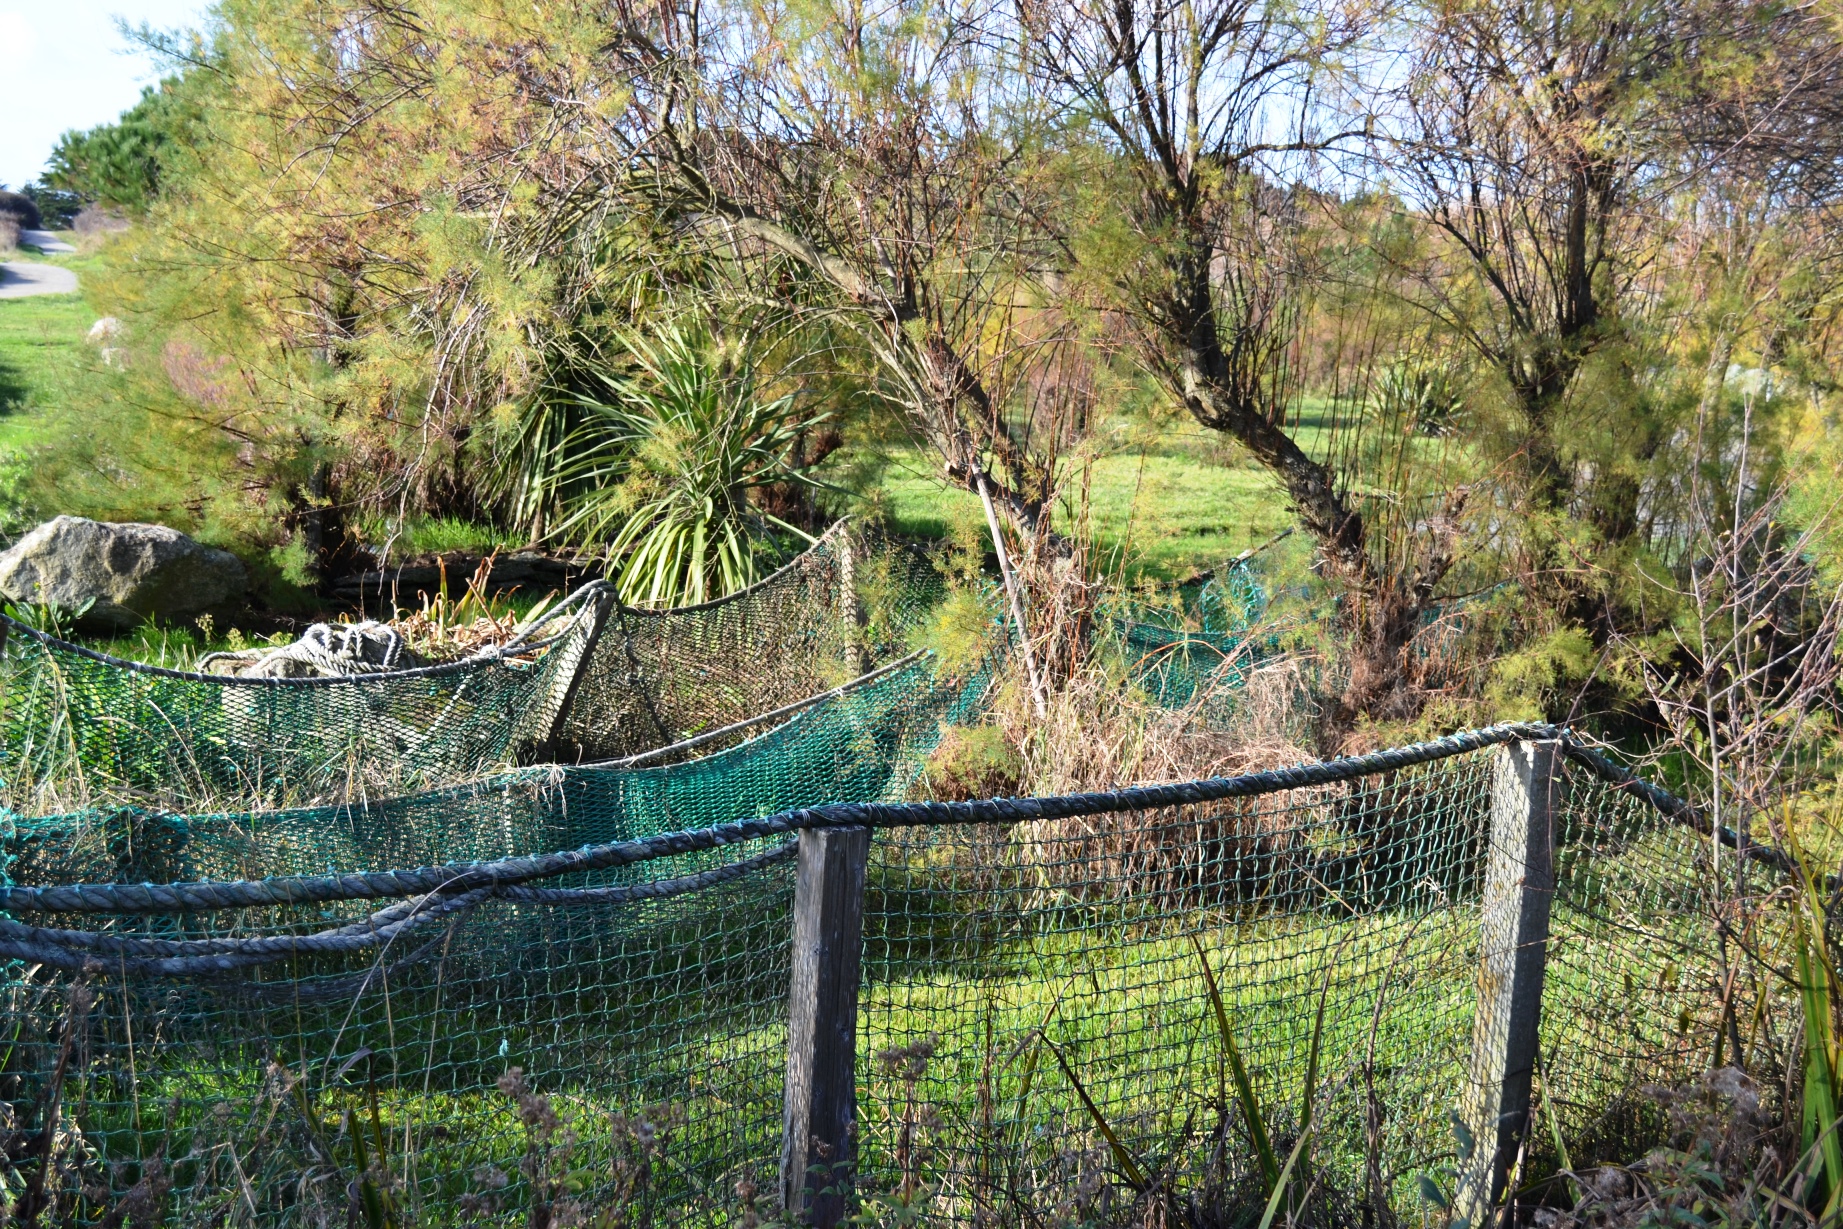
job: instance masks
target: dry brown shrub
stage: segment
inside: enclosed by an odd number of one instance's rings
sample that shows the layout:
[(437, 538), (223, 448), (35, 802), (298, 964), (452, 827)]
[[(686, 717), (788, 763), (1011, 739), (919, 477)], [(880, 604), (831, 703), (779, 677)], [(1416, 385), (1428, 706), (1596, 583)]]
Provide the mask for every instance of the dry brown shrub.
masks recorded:
[[(1024, 783), (1035, 795), (1065, 794), (1247, 774), (1315, 759), (1294, 733), (1302, 724), (1300, 676), (1305, 664), (1283, 660), (1252, 673), (1227, 726), (1204, 726), (1197, 718), (1208, 696), (1179, 711), (1145, 703), (1100, 667), (1088, 668), (1069, 681), (1041, 720), (1013, 687), (996, 712), (997, 722), (1025, 759)], [(1027, 823), (1012, 832), (1025, 860), (1061, 889), (1086, 897), (1120, 891), (1147, 894), (1173, 905), (1207, 899), (1270, 897), (1298, 877), (1285, 873), (1309, 855), (1308, 830), (1331, 823), (1347, 788), (1336, 785), (1293, 790), (1280, 795)]]

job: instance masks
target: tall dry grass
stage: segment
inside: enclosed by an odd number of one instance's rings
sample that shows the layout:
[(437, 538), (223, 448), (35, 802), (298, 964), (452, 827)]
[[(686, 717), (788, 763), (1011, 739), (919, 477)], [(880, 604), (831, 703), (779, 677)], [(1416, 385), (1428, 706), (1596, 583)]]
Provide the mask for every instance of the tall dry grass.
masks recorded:
[[(1318, 718), (1307, 685), (1314, 663), (1306, 657), (1283, 657), (1246, 673), (1228, 721), (1203, 719), (1222, 713), (1221, 697), (1202, 692), (1185, 708), (1169, 709), (1149, 702), (1102, 660), (1079, 669), (1050, 701), (1048, 715), (1039, 719), (1023, 687), (1004, 687), (993, 720), (1021, 756), (1023, 793), (1040, 795), (1088, 792), (1257, 772), (1315, 759), (1305, 739)], [(1310, 831), (1335, 822), (1346, 786), (1324, 786), (1260, 798), (1027, 823), (1008, 834), (1015, 853), (1047, 882), (1084, 899), (1123, 891), (1173, 907), (1215, 899), (1267, 896), (1290, 878), (1284, 870), (1309, 854)]]

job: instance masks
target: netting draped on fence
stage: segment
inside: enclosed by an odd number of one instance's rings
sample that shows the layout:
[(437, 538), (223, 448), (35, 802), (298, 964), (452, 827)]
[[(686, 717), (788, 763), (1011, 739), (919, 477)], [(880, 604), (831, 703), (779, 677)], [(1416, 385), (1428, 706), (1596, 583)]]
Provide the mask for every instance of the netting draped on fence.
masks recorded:
[[(1323, 1002), (1321, 1134), (1311, 1162), (1328, 1197), (1412, 1206), (1417, 1180), (1449, 1163), (1476, 995), (1480, 881), (1490, 827), (1491, 745), (1520, 734), (1502, 728), (1406, 751), (1255, 776), (1082, 797), (983, 803), (834, 806), (761, 817), (763, 798), (794, 807), (821, 769), (808, 764), (775, 796), (744, 766), (779, 736), (807, 747), (836, 718), (831, 764), (848, 770), (889, 717), (818, 707), (752, 742), (707, 759), (633, 773), (611, 792), (576, 769), (512, 779), (373, 824), (339, 812), (270, 821), (112, 814), (18, 827), (0, 952), (14, 960), (4, 994), (0, 1173), (17, 1193), (36, 1171), (59, 1222), (94, 1222), (141, 1198), (163, 1218), (316, 1225), (386, 1214), (396, 1224), (505, 1223), (619, 1207), (630, 1223), (733, 1224), (739, 1200), (774, 1189), (785, 1059), (791, 832), (816, 825), (872, 825), (859, 1024), (859, 1190), (906, 1198), (952, 1223), (1007, 1223), (1019, 1207), (1096, 1218), (1133, 1200), (1123, 1154), (1186, 1190), (1262, 1191), (1231, 1090), (1208, 980), (1277, 1130), (1297, 1128), (1297, 1092), (1316, 1013)], [(1550, 1008), (1542, 1041), (1571, 1137), (1636, 1131), (1622, 1090), (1706, 1067), (1714, 1036), (1710, 838), (1594, 775), (1573, 768), (1559, 842)], [(526, 789), (553, 799), (544, 809), (502, 803)]]
[(942, 581), (924, 556), (856, 533), (842, 523), (794, 561), (746, 590), (699, 606), (656, 611), (621, 607), (609, 612), (561, 732), (566, 755), (592, 760), (623, 756), (686, 739), (824, 691), (908, 651), (908, 640), (942, 590)]
[(586, 586), (514, 641), (467, 660), (430, 667), (333, 677), (242, 678), (171, 670), (110, 658), (6, 619), (0, 646), (0, 767), (16, 805), (41, 797), (63, 802), (141, 796), (166, 806), (329, 800), (407, 792), (507, 767), (518, 758), (598, 760), (659, 748), (801, 701), (900, 657), (942, 585), (924, 556), (853, 533), (843, 522), (805, 553), (749, 590), (700, 606), (657, 611), (621, 607), (604, 584)]
[(556, 714), (572, 656), (568, 649), (586, 632), (587, 604), (577, 601), (517, 641), (465, 660), (417, 669), (338, 677), (238, 678), (166, 669), (108, 657), (0, 616), (0, 743), (3, 773), (16, 798), (41, 790), (78, 799), (137, 791), (188, 800), (228, 796), (313, 795), (404, 789), (468, 775), (506, 763), (522, 742), (543, 738)]
[(1236, 693), (1270, 650), (1269, 637), (1257, 630), (1267, 606), (1265, 592), (1248, 567), (1243, 563), (1206, 582), (1181, 608), (1156, 608), (1134, 603), (1102, 622), (1103, 635), (1114, 640), (1131, 680), (1154, 704), (1173, 709), (1191, 709), (1204, 722), (1219, 722), (1232, 716)]

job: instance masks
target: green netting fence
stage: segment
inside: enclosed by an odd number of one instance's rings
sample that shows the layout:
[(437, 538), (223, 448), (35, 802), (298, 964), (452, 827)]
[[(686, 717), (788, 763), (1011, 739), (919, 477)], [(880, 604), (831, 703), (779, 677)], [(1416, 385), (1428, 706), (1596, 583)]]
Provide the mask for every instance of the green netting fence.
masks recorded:
[(508, 762), (522, 744), (544, 736), (561, 700), (573, 643), (584, 635), (586, 602), (578, 601), (520, 640), (468, 660), (408, 670), (340, 677), (240, 678), (174, 670), (109, 657), (0, 616), (0, 769), (16, 799), (38, 795), (82, 799), (146, 792), (176, 799), (285, 796), (402, 789), (473, 773)]
[[(863, 897), (863, 986), (857, 1000), (858, 1192), (944, 1224), (1110, 1223), (1136, 1201), (1123, 1156), (1186, 1199), (1246, 1200), (1263, 1193), (1227, 1076), (1205, 960), (1257, 1092), (1286, 1136), (1319, 1003), (1323, 1004), (1321, 1133), (1311, 1162), (1321, 1199), (1412, 1213), (1420, 1178), (1447, 1182), (1478, 997), (1480, 912), (1497, 745), (1557, 731), (1504, 726), (1390, 752), (1271, 773), (1078, 797), (951, 804), (854, 803), (759, 815), (843, 787), (803, 769), (766, 792), (743, 766), (779, 736), (802, 747), (824, 740), (797, 724), (840, 723), (827, 760), (842, 782), (893, 721), (862, 693), (859, 725), (822, 706), (717, 757), (635, 772), (556, 769), (383, 810), (194, 818), (121, 811), (16, 824), (0, 939), (9, 974), (0, 1008), (0, 1173), (15, 1208), (67, 1224), (734, 1224), (775, 1190), (788, 1042), (793, 833), (867, 824), (875, 833)], [(1558, 865), (1543, 1042), (1549, 1096), (1569, 1137), (1612, 1151), (1647, 1143), (1628, 1090), (1706, 1069), (1716, 1039), (1717, 911), (1735, 887), (1711, 837), (1604, 764), (1575, 763), (1555, 833)]]
[(559, 751), (564, 757), (591, 760), (621, 757), (691, 738), (781, 707), (836, 686), (910, 651), (910, 639), (944, 591), (944, 583), (927, 557), (900, 544), (852, 531), (842, 522), (798, 558), (748, 589), (707, 604), (663, 610), (612, 607), (595, 637), (589, 663), (561, 728)]
[(238, 677), (173, 670), (112, 658), (0, 617), (0, 771), (15, 807), (42, 810), (94, 801), (141, 800), (172, 807), (331, 801), (415, 791), (535, 760), (594, 761), (657, 749), (800, 702), (901, 657), (944, 586), (924, 555), (853, 531), (842, 522), (808, 551), (750, 589), (701, 606), (655, 611), (622, 607), (605, 584), (587, 585), (511, 641), (466, 660), (421, 668), (331, 677)]
[(1247, 675), (1274, 651), (1273, 629), (1260, 627), (1268, 606), (1265, 592), (1247, 564), (1237, 564), (1207, 582), (1179, 606), (1162, 608), (1131, 602), (1102, 620), (1101, 630), (1125, 663), (1129, 679), (1155, 704), (1169, 709), (1188, 709), (1205, 723), (1219, 723), (1233, 716), (1236, 695), (1246, 683)]

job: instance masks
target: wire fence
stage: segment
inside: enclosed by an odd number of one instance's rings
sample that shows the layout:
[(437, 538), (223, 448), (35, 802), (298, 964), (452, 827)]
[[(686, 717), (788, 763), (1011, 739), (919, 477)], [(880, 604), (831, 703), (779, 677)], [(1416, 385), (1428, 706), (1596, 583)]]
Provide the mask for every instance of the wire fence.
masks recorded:
[(11, 797), (69, 802), (143, 793), (183, 802), (224, 797), (256, 798), (411, 789), (502, 765), (524, 744), (544, 736), (559, 707), (572, 638), (583, 635), (583, 603), (577, 602), (522, 639), (463, 661), (384, 674), (295, 678), (242, 678), (173, 670), (109, 657), (0, 617), (0, 752)]
[[(639, 770), (559, 770), (547, 809), (500, 805), (539, 778), (428, 799), (419, 812), (332, 810), (283, 822), (116, 811), (19, 824), (8, 840), (10, 886), (1, 889), (0, 955), (11, 962), (0, 1008), (0, 1172), (16, 1214), (69, 1224), (732, 1224), (773, 1200), (785, 1104), (795, 832), (866, 824), (875, 832), (863, 901), (863, 986), (857, 1001), (857, 1190), (870, 1207), (955, 1225), (1110, 1223), (1153, 1197), (1243, 1209), (1266, 1195), (1230, 1053), (1242, 1062), (1280, 1149), (1298, 1133), (1314, 1035), (1320, 1039), (1311, 1197), (1355, 1213), (1410, 1215), (1427, 1186), (1450, 1191), (1480, 977), (1479, 903), (1491, 824), (1494, 745), (1557, 732), (1508, 726), (1352, 760), (1103, 795), (948, 804), (870, 802), (759, 814), (737, 798), (800, 800), (845, 787), (795, 772), (780, 794), (710, 784), (796, 731), (789, 726), (708, 759)], [(1706, 1069), (1716, 1046), (1717, 911), (1737, 859), (1712, 860), (1721, 839), (1604, 765), (1578, 760), (1559, 819), (1541, 1095), (1584, 1161), (1645, 1145), (1658, 1131), (1629, 1090)], [(890, 723), (867, 709), (831, 745), (845, 772)]]

